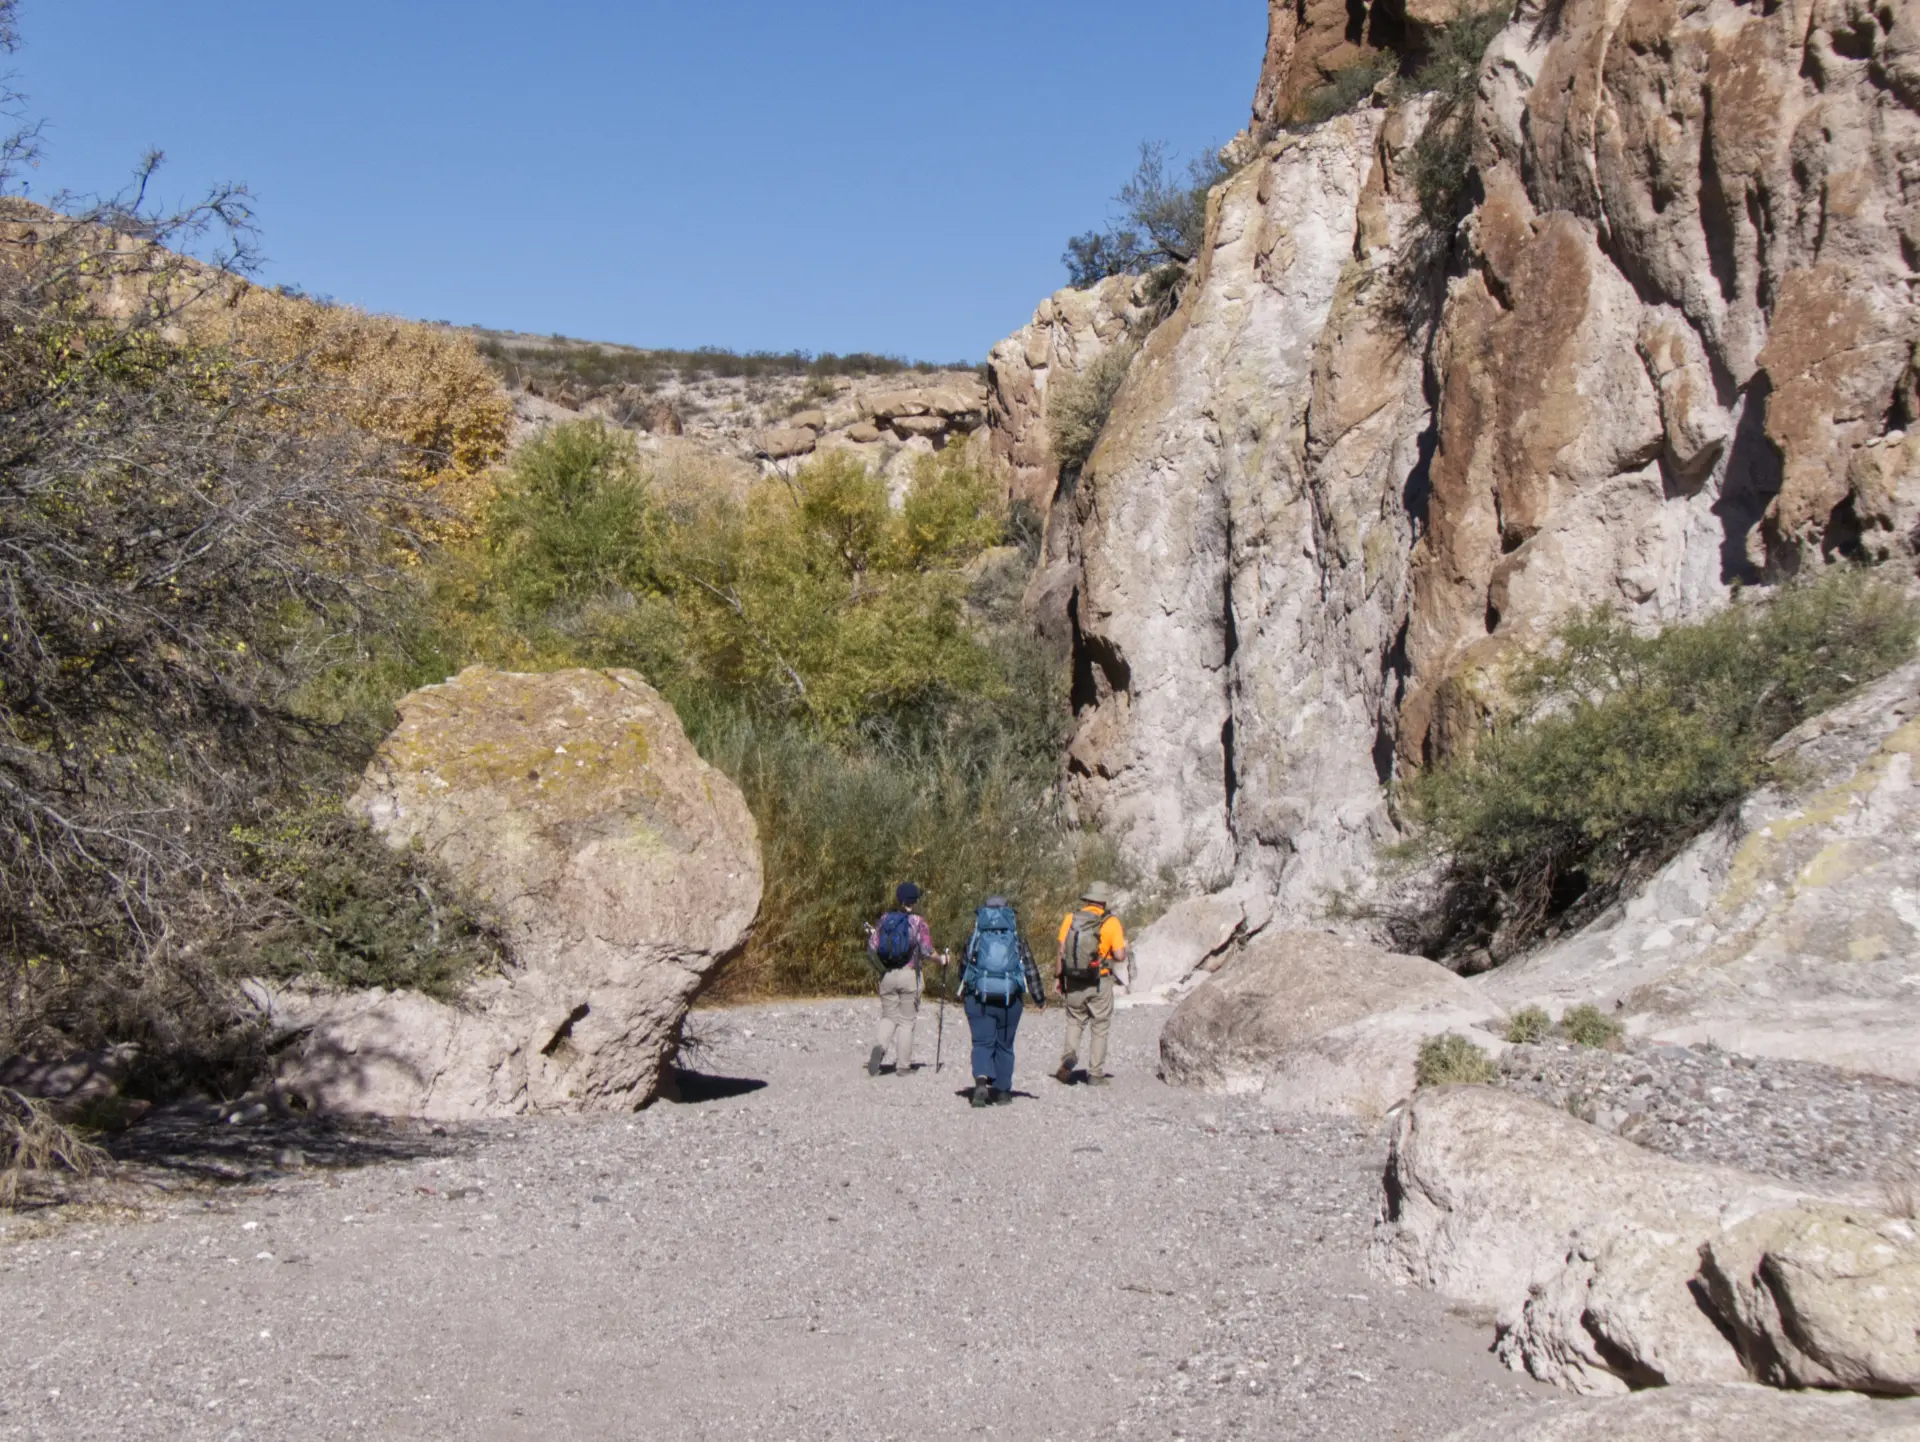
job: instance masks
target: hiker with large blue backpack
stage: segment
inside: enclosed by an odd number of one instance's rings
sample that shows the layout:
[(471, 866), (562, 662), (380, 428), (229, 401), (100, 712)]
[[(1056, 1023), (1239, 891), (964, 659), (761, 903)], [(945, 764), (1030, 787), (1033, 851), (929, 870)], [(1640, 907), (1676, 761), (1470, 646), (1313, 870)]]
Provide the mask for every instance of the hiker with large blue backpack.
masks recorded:
[(923, 892), (914, 882), (905, 880), (895, 890), (895, 908), (883, 914), (876, 925), (868, 927), (868, 949), (879, 969), (878, 988), (882, 1019), (866, 1065), (869, 1076), (880, 1076), (889, 1047), (894, 1052), (894, 1075), (904, 1078), (912, 1074), (912, 1048), (921, 990), (921, 966), (935, 954), (927, 921), (914, 910)]
[(960, 991), (972, 1038), (973, 1107), (1010, 1103), (1012, 1099), (1015, 1039), (1027, 997), (1044, 1010), (1045, 994), (1039, 971), (1020, 932), (1016, 913), (1003, 896), (989, 896), (976, 913), (974, 928), (965, 949), (965, 967), (960, 980)]

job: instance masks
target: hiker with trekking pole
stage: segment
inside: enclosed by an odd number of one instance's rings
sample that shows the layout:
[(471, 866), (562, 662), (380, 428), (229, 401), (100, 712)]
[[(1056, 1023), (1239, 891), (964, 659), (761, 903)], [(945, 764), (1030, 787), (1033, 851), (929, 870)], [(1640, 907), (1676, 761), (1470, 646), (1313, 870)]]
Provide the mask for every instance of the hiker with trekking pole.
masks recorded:
[(882, 1010), (879, 1028), (866, 1066), (869, 1076), (880, 1076), (889, 1047), (894, 1054), (894, 1076), (911, 1076), (913, 1040), (920, 998), (922, 963), (935, 955), (928, 924), (915, 908), (923, 892), (914, 882), (904, 881), (895, 890), (895, 908), (882, 915), (877, 924), (867, 927), (867, 945), (880, 969), (877, 987)]
[(1013, 1098), (1014, 1043), (1027, 997), (1044, 1010), (1045, 990), (1033, 957), (1020, 933), (1015, 912), (1003, 896), (989, 896), (976, 913), (974, 928), (965, 948), (960, 991), (971, 1034), (974, 1086), (969, 1100), (974, 1107), (1010, 1103)]

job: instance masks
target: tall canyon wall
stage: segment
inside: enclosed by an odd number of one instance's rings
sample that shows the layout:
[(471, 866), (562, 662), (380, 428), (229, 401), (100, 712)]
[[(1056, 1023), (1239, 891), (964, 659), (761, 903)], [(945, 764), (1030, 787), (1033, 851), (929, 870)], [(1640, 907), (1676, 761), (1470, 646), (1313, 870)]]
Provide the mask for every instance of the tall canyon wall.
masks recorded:
[(1090, 460), (1064, 483), (1046, 461), (1044, 373), (1079, 368), (1139, 315), (1126, 281), (1056, 297), (991, 359), (995, 443), (1048, 523), (1047, 565), (1032, 604), (1073, 646), (1075, 723), (1068, 788), (1082, 819), (1113, 834), (1134, 866), (1194, 891), (1250, 886), (1297, 915), (1372, 877), (1394, 769), (1442, 754), (1478, 722), (1504, 652), (1536, 641), (1572, 607), (1610, 602), (1650, 626), (1722, 605), (1734, 584), (1767, 583), (1842, 555), (1907, 556), (1920, 515), (1920, 315), (1920, 7), (1911, 0), (1526, 0), (1486, 53), (1472, 106), (1472, 209), (1453, 236), (1431, 233), (1408, 180), (1410, 148), (1436, 106), (1431, 96), (1369, 105), (1315, 126), (1285, 126), (1300, 98), (1368, 47), (1389, 46), (1411, 71), (1452, 12), (1378, 0), (1372, 10), (1277, 4), (1252, 127), (1229, 151), (1244, 163), (1211, 196), (1208, 237), (1175, 313), (1147, 336)]

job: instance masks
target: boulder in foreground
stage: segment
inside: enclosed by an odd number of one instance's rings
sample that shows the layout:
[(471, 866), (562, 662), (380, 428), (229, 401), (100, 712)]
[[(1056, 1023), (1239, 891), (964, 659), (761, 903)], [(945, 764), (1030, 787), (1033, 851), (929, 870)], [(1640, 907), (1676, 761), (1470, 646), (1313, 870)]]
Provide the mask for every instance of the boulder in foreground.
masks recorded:
[(1920, 1251), (1911, 1222), (1814, 1196), (1733, 1169), (1685, 1164), (1647, 1151), (1540, 1102), (1488, 1087), (1421, 1091), (1396, 1121), (1387, 1171), (1386, 1205), (1374, 1239), (1374, 1269), (1483, 1309), (1495, 1316), (1502, 1360), (1537, 1377), (1592, 1394), (1675, 1384), (1749, 1381), (1899, 1394), (1920, 1390), (1920, 1352), (1914, 1332), (1920, 1288)]
[(371, 764), (350, 806), (396, 847), (417, 846), (432, 856), (501, 918), (515, 966), (507, 975), (481, 978), (453, 1006), (403, 992), (300, 993), (274, 998), (276, 1021), (302, 1035), (282, 1066), (281, 1081), (320, 1109), (451, 1119), (523, 1112), (630, 1109), (651, 1099), (675, 1050), (687, 1006), (714, 965), (743, 945), (759, 906), (762, 878), (755, 825), (736, 786), (698, 757), (671, 707), (634, 672), (574, 670), (527, 676), (475, 667), (400, 702), (401, 721)]

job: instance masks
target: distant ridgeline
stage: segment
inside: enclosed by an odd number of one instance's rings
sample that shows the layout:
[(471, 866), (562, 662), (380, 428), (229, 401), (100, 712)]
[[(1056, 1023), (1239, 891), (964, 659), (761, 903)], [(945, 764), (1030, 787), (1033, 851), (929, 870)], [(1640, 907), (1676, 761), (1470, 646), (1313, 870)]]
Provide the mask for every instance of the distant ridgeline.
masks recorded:
[(978, 369), (978, 362), (963, 361), (943, 364), (865, 352), (851, 354), (759, 351), (743, 353), (712, 346), (690, 350), (637, 348), (579, 340), (557, 335), (543, 337), (477, 328), (471, 331), (479, 350), (510, 385), (531, 383), (542, 392), (570, 390), (589, 398), (603, 392), (630, 386), (649, 392), (674, 381), (689, 383), (704, 379), (745, 379), (863, 377)]

